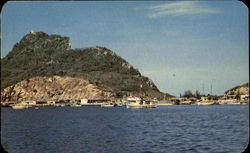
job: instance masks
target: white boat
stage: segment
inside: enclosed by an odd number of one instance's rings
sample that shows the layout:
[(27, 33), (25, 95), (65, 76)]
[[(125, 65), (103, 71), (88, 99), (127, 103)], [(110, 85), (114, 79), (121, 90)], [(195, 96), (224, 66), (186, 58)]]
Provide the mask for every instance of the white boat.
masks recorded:
[(101, 107), (114, 107), (116, 105), (112, 103), (104, 103), (106, 104), (102, 104)]
[(14, 109), (23, 109), (28, 108), (28, 106), (20, 104), (15, 104), (17, 105), (10, 106)]
[(130, 108), (156, 108), (157, 106), (158, 105), (148, 104), (129, 104), (125, 107)]
[(228, 104), (232, 104), (233, 105), (238, 104), (242, 104), (239, 102), (234, 102), (230, 103), (226, 103)]
[(216, 103), (213, 101), (201, 101), (196, 104), (198, 105), (214, 105)]
[(59, 107), (65, 107), (67, 105), (65, 104), (59, 104)]
[(81, 105), (77, 104), (73, 104), (69, 106), (73, 107), (81, 107)]
[(175, 105), (172, 103), (158, 103), (158, 105), (163, 106)]
[(157, 106), (157, 101), (155, 100), (142, 100), (141, 98), (135, 97), (133, 98), (128, 98), (128, 103), (126, 107), (129, 108), (156, 108)]

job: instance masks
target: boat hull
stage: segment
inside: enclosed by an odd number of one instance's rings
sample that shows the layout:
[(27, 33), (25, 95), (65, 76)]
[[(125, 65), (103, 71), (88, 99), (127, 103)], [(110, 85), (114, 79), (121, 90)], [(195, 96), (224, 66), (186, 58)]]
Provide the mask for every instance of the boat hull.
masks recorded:
[(114, 105), (101, 105), (101, 107), (114, 107)]
[(29, 108), (27, 106), (19, 105), (15, 105), (11, 107), (14, 109), (22, 109)]
[(81, 105), (71, 105), (71, 107), (81, 107)]
[(148, 105), (144, 104), (140, 105), (129, 105), (131, 104), (127, 105), (127, 108), (155, 108), (158, 106), (156, 105)]

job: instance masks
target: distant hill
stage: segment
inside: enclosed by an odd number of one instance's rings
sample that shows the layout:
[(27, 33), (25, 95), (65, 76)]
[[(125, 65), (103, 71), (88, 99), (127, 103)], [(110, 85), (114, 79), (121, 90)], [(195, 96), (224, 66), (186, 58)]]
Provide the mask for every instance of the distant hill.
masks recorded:
[(225, 95), (237, 95), (235, 94), (245, 95), (249, 94), (249, 83), (245, 83), (245, 84), (234, 87), (230, 89), (225, 92)]
[[(105, 98), (115, 97), (120, 98), (126, 96), (133, 95), (138, 96), (142, 94), (151, 97), (157, 97), (158, 99), (162, 99), (164, 95), (148, 77), (144, 76), (136, 69), (125, 60), (107, 48), (98, 46), (94, 47), (79, 49), (71, 49), (69, 38), (58, 35), (49, 35), (43, 32), (30, 32), (21, 39), (21, 41), (15, 44), (11, 52), (1, 60), (1, 89), (2, 101), (13, 100), (28, 100), (37, 98), (41, 100), (62, 99), (67, 99), (71, 97), (76, 98)], [(74, 88), (69, 84), (74, 84), (75, 81), (79, 83), (79, 79), (87, 84), (80, 86), (76, 83), (74, 90), (67, 92), (70, 88)], [(99, 94), (96, 94), (95, 90), (92, 92), (88, 90), (88, 84), (93, 87), (93, 89), (98, 89)], [(54, 86), (47, 80), (56, 80)], [(51, 93), (51, 92), (60, 90), (60, 97), (57, 92)], [(47, 91), (43, 89), (47, 87)]]

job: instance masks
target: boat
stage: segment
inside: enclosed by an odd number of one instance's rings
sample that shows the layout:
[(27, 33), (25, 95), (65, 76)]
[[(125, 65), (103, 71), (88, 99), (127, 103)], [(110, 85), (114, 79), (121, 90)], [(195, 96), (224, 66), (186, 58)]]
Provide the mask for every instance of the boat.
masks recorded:
[(211, 105), (219, 105), (221, 104), (217, 101), (216, 101)]
[(105, 104), (101, 105), (101, 107), (114, 107), (114, 105), (108, 104)]
[(28, 108), (28, 106), (20, 104), (18, 104), (10, 106), (14, 109), (23, 109)]
[(216, 102), (212, 101), (201, 101), (196, 104), (198, 105), (213, 105), (218, 104)]
[(191, 105), (192, 103), (192, 101), (181, 101), (180, 104), (183, 105)]
[(69, 105), (72, 107), (81, 107), (81, 105), (76, 103)]
[(109, 103), (105, 103), (100, 106), (102, 107), (113, 107), (117, 106), (117, 104)]
[(116, 103), (115, 105), (119, 107), (122, 107), (124, 105), (121, 103)]
[(59, 104), (59, 107), (65, 107), (67, 105), (65, 104)]
[(165, 106), (174, 105), (173, 103), (160, 103), (157, 105), (161, 106)]
[(125, 106), (128, 108), (156, 108), (157, 106), (157, 101), (155, 100), (143, 100), (142, 98), (134, 97), (130, 97), (132, 98), (128, 98), (128, 104)]

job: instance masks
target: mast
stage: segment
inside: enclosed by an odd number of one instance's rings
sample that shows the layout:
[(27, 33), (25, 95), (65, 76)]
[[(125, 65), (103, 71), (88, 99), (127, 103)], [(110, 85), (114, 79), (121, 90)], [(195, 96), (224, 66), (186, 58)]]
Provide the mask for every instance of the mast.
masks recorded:
[(202, 84), (202, 95), (204, 95), (204, 84)]
[(142, 88), (142, 84), (140, 84), (140, 91), (141, 99), (141, 103), (143, 103), (143, 99)]
[(211, 82), (210, 89), (210, 93), (212, 96), (212, 84)]

